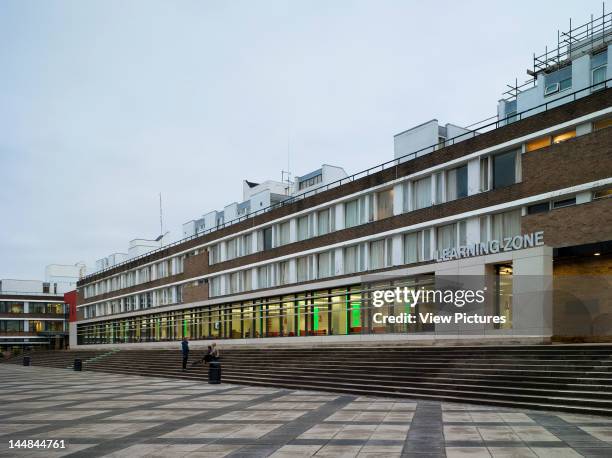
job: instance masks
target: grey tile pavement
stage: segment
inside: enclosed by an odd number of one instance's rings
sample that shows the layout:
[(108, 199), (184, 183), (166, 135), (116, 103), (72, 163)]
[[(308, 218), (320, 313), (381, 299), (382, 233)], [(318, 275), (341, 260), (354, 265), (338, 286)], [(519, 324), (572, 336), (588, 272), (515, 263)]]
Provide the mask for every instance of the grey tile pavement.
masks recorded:
[[(472, 405), (367, 396), (354, 396), (320, 392), (206, 383), (203, 372), (201, 381), (172, 380), (159, 377), (141, 377), (0, 364), (0, 457), (226, 457), (401, 457), (514, 457), (567, 458), (584, 456), (612, 457), (612, 418)], [(64, 439), (67, 449), (9, 448), (9, 441), (35, 440)]]

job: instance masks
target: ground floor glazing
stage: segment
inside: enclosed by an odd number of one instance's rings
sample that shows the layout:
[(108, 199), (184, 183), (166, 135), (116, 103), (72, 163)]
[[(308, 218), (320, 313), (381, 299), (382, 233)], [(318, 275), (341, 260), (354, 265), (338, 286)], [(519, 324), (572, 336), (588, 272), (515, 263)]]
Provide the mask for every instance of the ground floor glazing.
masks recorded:
[[(89, 323), (77, 324), (77, 341), (78, 345), (175, 341), (186, 337), (191, 340), (214, 339), (234, 339), (391, 333), (415, 333), (436, 331), (434, 325), (420, 322), (412, 323), (379, 323), (375, 318), (376, 314), (389, 315), (429, 313), (437, 313), (438, 307), (435, 303), (423, 302), (413, 304), (408, 300), (376, 307), (372, 303), (371, 291), (385, 288), (406, 287), (412, 289), (434, 289), (435, 279), (433, 273), (376, 283), (366, 283), (339, 288), (309, 291), (297, 294), (266, 297), (260, 299), (163, 312), (153, 312), (136, 316)], [(499, 291), (494, 302), (501, 313), (509, 316), (511, 325), (511, 295), (508, 291), (508, 285), (511, 280), (511, 268), (499, 283)]]

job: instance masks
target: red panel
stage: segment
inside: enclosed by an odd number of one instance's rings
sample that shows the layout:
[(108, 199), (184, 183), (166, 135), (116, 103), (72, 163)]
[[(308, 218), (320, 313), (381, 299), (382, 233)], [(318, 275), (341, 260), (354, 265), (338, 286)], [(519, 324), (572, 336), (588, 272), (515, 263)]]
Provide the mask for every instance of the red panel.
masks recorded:
[(77, 322), (77, 314), (76, 307), (77, 297), (76, 290), (74, 290), (64, 294), (64, 303), (69, 305), (69, 322)]

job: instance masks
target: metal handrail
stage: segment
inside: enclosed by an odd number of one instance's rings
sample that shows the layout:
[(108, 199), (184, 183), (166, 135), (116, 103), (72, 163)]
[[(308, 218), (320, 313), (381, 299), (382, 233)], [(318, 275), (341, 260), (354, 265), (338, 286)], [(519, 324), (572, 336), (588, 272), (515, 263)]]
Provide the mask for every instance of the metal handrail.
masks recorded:
[[(78, 285), (92, 277), (167, 249), (172, 247), (217, 231), (246, 220), (304, 199), (354, 181), (399, 165), (405, 162), (416, 159), (420, 155), (427, 154), (443, 148), (437, 143), (400, 157), (390, 160), (306, 192), (288, 198), (269, 206), (226, 222), (207, 230), (179, 240), (139, 256), (88, 275), (79, 280)], [(612, 83), (612, 77), (604, 81), (564, 95), (518, 113), (472, 129), (444, 141), (444, 147), (451, 146), (460, 142), (497, 129), (504, 126), (521, 120), (534, 114), (545, 112), (558, 106), (560, 100), (571, 99), (576, 102), (577, 94), (584, 93), (590, 93), (593, 88), (608, 89)], [(498, 116), (493, 116), (470, 126), (476, 126)]]

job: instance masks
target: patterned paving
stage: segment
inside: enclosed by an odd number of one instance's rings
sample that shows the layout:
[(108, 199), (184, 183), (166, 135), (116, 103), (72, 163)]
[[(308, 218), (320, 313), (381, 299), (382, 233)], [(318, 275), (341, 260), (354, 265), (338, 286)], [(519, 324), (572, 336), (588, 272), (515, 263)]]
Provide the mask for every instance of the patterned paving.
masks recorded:
[[(612, 456), (612, 418), (499, 408), (495, 407), (361, 396), (230, 385), (212, 385), (202, 382), (139, 377), (0, 364), (0, 456), (75, 457), (267, 457), (397, 457), (401, 456), (430, 457), (547, 457)], [(63, 450), (37, 450), (9, 449), (10, 439), (64, 439), (68, 447)]]

